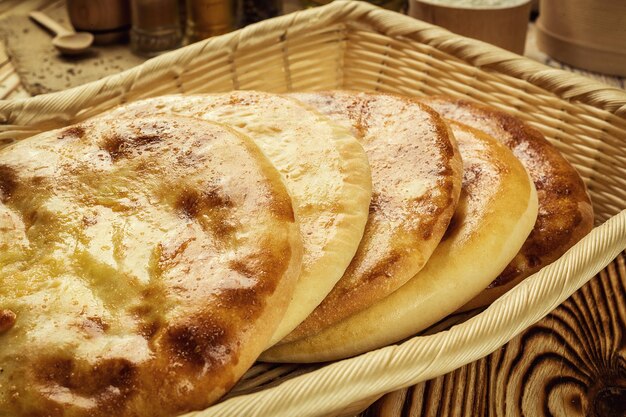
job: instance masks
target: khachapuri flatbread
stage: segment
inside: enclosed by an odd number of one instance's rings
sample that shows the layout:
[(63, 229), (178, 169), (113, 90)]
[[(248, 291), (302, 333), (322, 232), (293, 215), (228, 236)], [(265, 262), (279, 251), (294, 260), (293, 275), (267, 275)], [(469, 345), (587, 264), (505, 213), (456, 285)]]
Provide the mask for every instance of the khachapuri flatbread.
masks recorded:
[(295, 98), (327, 115), (332, 119), (351, 128), (365, 149), (371, 166), (373, 190), (368, 221), (363, 238), (357, 252), (342, 278), (324, 300), (302, 324), (283, 341), (290, 341), (314, 334), (354, 314), (393, 292), (411, 278), (423, 267), (442, 237), (454, 212), (461, 188), (462, 164), (454, 139), (445, 122), (432, 110), (405, 97), (373, 93), (357, 93), (346, 91), (292, 94)]
[(281, 339), (307, 317), (330, 291), (342, 275), (356, 252), (365, 227), (371, 195), (371, 176), (367, 157), (362, 147), (350, 132), (317, 112), (309, 110), (294, 100), (269, 93), (249, 91), (237, 91), (231, 93), (206, 95), (166, 96), (132, 103), (114, 111), (110, 117), (123, 114), (138, 117), (160, 114), (178, 114), (229, 124), (235, 129), (251, 137), (280, 172), (293, 201), (295, 214), (300, 224), (304, 247), (304, 257), (301, 275), (288, 310), (271, 343)]
[(303, 248), (289, 195), (277, 171), (251, 140), (226, 127), (192, 118), (161, 116), (157, 118), (99, 120), (41, 134), (14, 144), (0, 152), (0, 417), (104, 417), (169, 416), (207, 407), (234, 385), (268, 343), (285, 312), (299, 274)]
[(525, 169), (508, 148), (486, 134), (466, 126), (452, 122), (451, 125), (463, 160), (464, 174), (461, 196), (453, 218), (443, 238), (422, 270), (396, 291), (369, 307), (313, 336), (277, 346), (262, 355), (264, 360), (287, 362), (313, 362), (334, 360), (352, 356), (402, 340), (426, 328), (455, 311), (478, 294), (501, 272), (520, 249), (533, 227), (537, 216), (537, 195)]
[(418, 99), (447, 118), (460, 122), (480, 130), (495, 138), (511, 149), (527, 170), (537, 190), (539, 203), (539, 212), (535, 226), (526, 242), (518, 254), (504, 270), (485, 290), (462, 309), (467, 310), (489, 304), (521, 281), (557, 259), (583, 237), (591, 231), (594, 217), (591, 202), (584, 183), (576, 170), (561, 154), (557, 149), (546, 140), (542, 133), (515, 117), (488, 106), (450, 97), (438, 96)]

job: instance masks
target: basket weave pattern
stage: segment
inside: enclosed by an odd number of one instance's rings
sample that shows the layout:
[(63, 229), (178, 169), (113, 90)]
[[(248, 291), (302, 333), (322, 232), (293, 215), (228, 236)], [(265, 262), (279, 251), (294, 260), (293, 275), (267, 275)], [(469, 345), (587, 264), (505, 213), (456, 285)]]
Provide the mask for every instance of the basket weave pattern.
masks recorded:
[[(204, 411), (190, 414), (196, 416), (313, 416), (346, 414), (355, 407), (384, 393), (438, 376), (486, 355), (547, 314), (626, 248), (626, 92), (591, 80), (542, 65), (484, 43), (457, 36), (437, 27), (363, 3), (337, 1), (327, 6), (301, 12), (257, 24), (231, 34), (204, 41), (148, 61), (143, 66), (70, 90), (23, 100), (0, 101), (0, 145), (29, 136), (40, 131), (80, 121), (122, 103), (164, 94), (230, 91), (234, 89), (255, 89), (274, 92), (331, 89), (375, 90), (416, 96), (446, 94), (480, 101), (520, 117), (539, 130), (576, 166), (588, 187), (594, 204), (597, 228), (559, 260), (528, 279), (479, 315), (449, 330), (420, 338), (326, 366), (257, 393), (232, 398)], [(270, 380), (269, 371), (255, 371), (254, 378), (260, 381)]]

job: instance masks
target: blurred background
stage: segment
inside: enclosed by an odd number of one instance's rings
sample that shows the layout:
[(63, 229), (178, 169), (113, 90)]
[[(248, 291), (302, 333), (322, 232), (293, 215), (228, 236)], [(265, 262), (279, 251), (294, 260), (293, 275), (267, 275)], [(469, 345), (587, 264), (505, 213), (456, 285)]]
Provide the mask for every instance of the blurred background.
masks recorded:
[[(301, 9), (320, 6), (331, 0), (23, 0), (0, 0), (0, 33), (3, 41), (0, 47), (0, 98), (28, 96), (66, 89), (115, 73), (139, 64), (152, 57), (209, 37), (226, 33), (257, 22)], [(369, 2), (443, 27), (456, 33), (478, 39), (549, 65), (592, 76), (608, 84), (623, 88), (626, 75), (626, 0), (374, 0)]]

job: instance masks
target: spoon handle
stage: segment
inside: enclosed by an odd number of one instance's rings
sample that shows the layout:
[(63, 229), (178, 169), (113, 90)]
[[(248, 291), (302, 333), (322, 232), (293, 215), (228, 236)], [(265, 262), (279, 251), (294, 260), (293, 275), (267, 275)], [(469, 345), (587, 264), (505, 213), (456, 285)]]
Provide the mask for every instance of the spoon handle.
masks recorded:
[(29, 17), (38, 23), (43, 26), (57, 35), (61, 35), (70, 34), (74, 32), (67, 29), (57, 22), (45, 14), (37, 11), (32, 11), (34, 12), (29, 13)]

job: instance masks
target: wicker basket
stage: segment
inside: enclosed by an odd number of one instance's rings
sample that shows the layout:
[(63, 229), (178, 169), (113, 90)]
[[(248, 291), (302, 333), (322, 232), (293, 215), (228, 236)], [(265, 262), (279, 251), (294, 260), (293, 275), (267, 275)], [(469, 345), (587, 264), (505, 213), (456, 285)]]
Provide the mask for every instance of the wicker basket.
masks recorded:
[(518, 116), (543, 132), (579, 170), (589, 188), (596, 213), (596, 228), (559, 260), (523, 282), (482, 313), (449, 329), (325, 366), (257, 365), (227, 400), (192, 416), (298, 416), (349, 415), (384, 393), (441, 375), (486, 355), (547, 314), (626, 248), (626, 93), (582, 77), (547, 67), (481, 42), (460, 37), (434, 26), (359, 2), (338, 1), (326, 6), (301, 12), (257, 24), (231, 34), (210, 39), (148, 61), (144, 65), (68, 91), (15, 101), (0, 101), (0, 140), (8, 142), (92, 116), (121, 103), (168, 93), (216, 92), (237, 89), (256, 89), (277, 92), (339, 88), (384, 91), (410, 95), (445, 94), (479, 100)]

